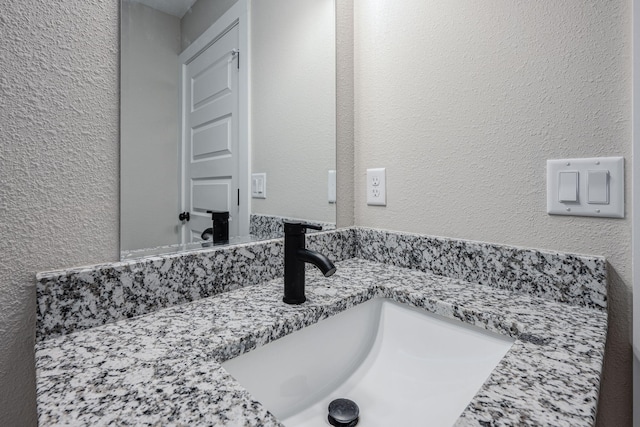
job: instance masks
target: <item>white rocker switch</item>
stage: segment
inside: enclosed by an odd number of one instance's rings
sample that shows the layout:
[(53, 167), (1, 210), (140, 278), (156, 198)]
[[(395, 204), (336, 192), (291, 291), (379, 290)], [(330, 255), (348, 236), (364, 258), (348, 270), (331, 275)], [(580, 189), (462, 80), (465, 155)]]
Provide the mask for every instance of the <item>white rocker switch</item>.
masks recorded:
[(568, 171), (559, 173), (558, 188), (558, 202), (578, 202), (578, 181), (579, 173), (575, 171)]
[(609, 204), (609, 170), (589, 170), (587, 178), (588, 202), (590, 204)]

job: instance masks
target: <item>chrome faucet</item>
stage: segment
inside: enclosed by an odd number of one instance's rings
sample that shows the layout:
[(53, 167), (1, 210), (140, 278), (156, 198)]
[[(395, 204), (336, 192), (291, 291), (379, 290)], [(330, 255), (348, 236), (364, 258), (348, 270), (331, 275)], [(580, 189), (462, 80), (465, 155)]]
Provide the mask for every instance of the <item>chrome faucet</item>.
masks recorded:
[(322, 227), (312, 225), (299, 222), (284, 222), (285, 259), (284, 262), (284, 294), (283, 301), (288, 304), (301, 304), (306, 301), (305, 292), (305, 263), (312, 263), (321, 270), (325, 277), (329, 277), (335, 273), (336, 268), (332, 262), (325, 256), (317, 252), (306, 249), (305, 235), (307, 229), (321, 230)]

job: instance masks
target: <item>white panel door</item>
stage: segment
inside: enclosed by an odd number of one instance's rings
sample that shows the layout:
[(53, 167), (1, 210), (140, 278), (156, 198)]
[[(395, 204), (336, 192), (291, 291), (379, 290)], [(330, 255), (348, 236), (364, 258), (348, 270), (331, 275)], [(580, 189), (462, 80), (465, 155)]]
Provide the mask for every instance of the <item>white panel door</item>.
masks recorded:
[(229, 237), (238, 235), (238, 216), (239, 210), (238, 188), (239, 161), (238, 148), (238, 58), (234, 52), (238, 49), (238, 26), (236, 25), (225, 34), (186, 65), (183, 75), (183, 182), (182, 186), (184, 209), (190, 212), (190, 220), (183, 229), (183, 243), (199, 241), (201, 233), (207, 228), (212, 227), (211, 215), (206, 210), (230, 211)]

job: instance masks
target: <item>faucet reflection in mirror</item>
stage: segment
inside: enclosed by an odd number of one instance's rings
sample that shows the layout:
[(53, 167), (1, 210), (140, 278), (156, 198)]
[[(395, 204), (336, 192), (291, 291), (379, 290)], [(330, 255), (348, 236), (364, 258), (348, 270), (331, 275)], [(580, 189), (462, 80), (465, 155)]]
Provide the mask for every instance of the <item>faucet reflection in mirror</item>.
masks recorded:
[[(163, 10), (151, 0), (122, 0), (121, 116), (121, 259), (200, 248), (202, 233), (211, 226), (208, 210), (230, 211), (230, 244), (283, 236), (282, 222), (284, 218), (319, 224), (326, 229), (335, 228), (335, 197), (327, 194), (329, 171), (335, 170), (335, 7), (334, 0), (253, 0), (197, 1), (185, 12)], [(269, 175), (269, 198), (251, 199), (249, 177), (254, 171)], [(224, 104), (231, 109), (204, 116)], [(179, 221), (178, 213), (190, 213), (190, 221)], [(211, 42), (223, 46), (213, 52)]]

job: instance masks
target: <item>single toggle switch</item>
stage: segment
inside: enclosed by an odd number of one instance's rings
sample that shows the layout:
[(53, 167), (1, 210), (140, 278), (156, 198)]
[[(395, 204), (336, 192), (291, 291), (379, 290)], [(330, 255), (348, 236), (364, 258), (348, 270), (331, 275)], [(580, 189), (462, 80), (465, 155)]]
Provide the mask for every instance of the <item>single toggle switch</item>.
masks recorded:
[(251, 181), (251, 194), (252, 198), (257, 199), (266, 199), (266, 173), (253, 173)]
[(559, 172), (558, 189), (558, 200), (561, 202), (578, 202), (578, 181), (579, 173), (575, 171), (569, 171), (567, 172)]
[(587, 182), (588, 204), (609, 204), (609, 170), (588, 170)]
[(328, 202), (331, 203), (336, 203), (337, 196), (336, 195), (336, 170), (329, 170), (328, 173)]

